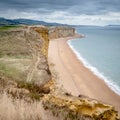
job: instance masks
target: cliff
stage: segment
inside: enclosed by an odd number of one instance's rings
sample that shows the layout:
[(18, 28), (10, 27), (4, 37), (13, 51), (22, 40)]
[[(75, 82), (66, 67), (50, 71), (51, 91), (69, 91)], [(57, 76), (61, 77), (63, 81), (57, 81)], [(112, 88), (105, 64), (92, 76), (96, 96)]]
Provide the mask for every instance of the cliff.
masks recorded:
[(75, 34), (75, 29), (70, 27), (50, 27), (49, 30), (49, 37), (50, 39), (54, 39), (62, 37), (68, 37), (76, 35)]
[(28, 26), (20, 28), (4, 31), (0, 31), (0, 93), (2, 94), (5, 92), (10, 95), (12, 95), (12, 99), (17, 97), (17, 99), (22, 99), (26, 101), (31, 104), (33, 99), (33, 102), (37, 100), (42, 102), (41, 106), (44, 108), (43, 118), (38, 119), (37, 115), (34, 120), (38, 120), (42, 119), (45, 120), (44, 116), (47, 116), (46, 120), (52, 119), (59, 120), (64, 120), (62, 119), (69, 120), (119, 120), (118, 115), (114, 108), (114, 107), (83, 96), (81, 97), (77, 97), (73, 96), (68, 93), (65, 93), (64, 89), (58, 87), (55, 83), (55, 79), (54, 75), (51, 75), (49, 68), (47, 59), (48, 53), (49, 39), (53, 39), (63, 37), (75, 36), (75, 29), (67, 27), (52, 27), (48, 28), (43, 26)]
[(27, 81), (31, 81), (35, 83), (36, 84), (40, 85), (44, 84), (50, 80), (51, 78), (51, 73), (50, 73), (47, 60), (48, 50), (49, 41), (48, 36), (48, 29), (43, 26), (38, 26), (40, 27), (32, 27), (28, 28), (28, 31), (26, 33), (26, 38), (29, 44), (30, 44), (29, 49), (31, 50), (32, 56), (32, 60), (33, 62), (31, 66), (30, 67), (30, 71), (28, 73), (27, 77)]
[[(46, 96), (43, 102), (43, 106), (46, 111), (47, 111), (51, 111), (51, 112), (55, 118), (59, 118), (57, 120), (89, 120), (119, 120), (117, 113), (112, 106), (98, 102), (99, 101), (95, 100), (86, 97), (80, 98), (71, 96), (59, 95), (53, 96), (55, 95), (48, 95), (50, 96)], [(48, 113), (49, 118), (50, 116), (49, 112)]]
[(8, 68), (12, 69), (19, 73), (19, 74), (15, 79), (15, 75), (12, 75), (10, 71), (8, 71), (7, 75), (5, 70), (1, 70), (0, 72), (2, 72), (3, 73), (10, 78), (15, 80), (16, 81), (22, 81), (30, 83), (33, 83), (39, 86), (44, 84), (50, 80), (51, 80), (51, 74), (49, 70), (47, 59), (48, 45), (48, 29), (42, 26), (37, 28), (31, 27), (24, 27), (13, 29), (2, 31), (0, 31), (0, 63), (4, 66)]
[(45, 55), (47, 59), (48, 53), (49, 39), (49, 31), (46, 27), (42, 26), (43, 27), (34, 27), (33, 29), (37, 32), (38, 32), (41, 37), (43, 41), (42, 47), (41, 51), (42, 50), (43, 55)]

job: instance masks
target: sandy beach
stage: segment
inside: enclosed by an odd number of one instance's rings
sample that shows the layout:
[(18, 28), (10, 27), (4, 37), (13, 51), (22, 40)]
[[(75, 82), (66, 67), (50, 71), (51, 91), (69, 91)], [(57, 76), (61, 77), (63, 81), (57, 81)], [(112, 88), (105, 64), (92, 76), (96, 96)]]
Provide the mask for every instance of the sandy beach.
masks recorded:
[(54, 64), (54, 68), (57, 73), (58, 73), (57, 80), (58, 85), (62, 86), (63, 88), (64, 89), (69, 92), (73, 95), (77, 96), (80, 95), (84, 95), (94, 99), (96, 99), (102, 102), (115, 106), (115, 109), (119, 111), (120, 114), (120, 96), (113, 92), (105, 83), (105, 82), (92, 73), (90, 70), (83, 66), (83, 64), (78, 60), (76, 56), (71, 49), (67, 43), (67, 39), (68, 40), (75, 38), (76, 37), (69, 37), (67, 38), (63, 38), (51, 40), (49, 45), (49, 49), (48, 58), (49, 64)]

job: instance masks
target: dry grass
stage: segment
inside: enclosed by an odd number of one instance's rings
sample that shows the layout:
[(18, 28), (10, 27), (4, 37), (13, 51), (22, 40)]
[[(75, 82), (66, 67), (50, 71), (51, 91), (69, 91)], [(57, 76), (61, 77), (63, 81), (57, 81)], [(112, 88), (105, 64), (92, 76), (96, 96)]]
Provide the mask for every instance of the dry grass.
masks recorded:
[(22, 72), (14, 67), (9, 66), (2, 62), (0, 62), (0, 73), (7, 77), (11, 78), (11, 79), (16, 81), (17, 79), (17, 81), (22, 79), (26, 79), (23, 77), (25, 77)]
[(24, 29), (23, 31), (20, 27), (17, 31), (16, 29), (9, 31), (11, 30), (4, 31), (0, 31), (0, 57), (6, 56), (13, 57), (13, 56), (16, 57), (21, 58), (21, 57), (23, 58), (27, 56), (27, 57), (30, 56), (30, 51), (28, 49), (28, 45), (26, 41), (26, 39), (24, 35)]
[[(31, 83), (25, 83), (26, 77), (30, 68), (29, 67), (31, 63), (32, 59), (32, 54), (37, 54), (35, 53), (37, 52), (33, 53), (32, 49), (30, 45), (35, 49), (39, 51), (40, 51), (41, 46), (39, 45), (42, 45), (42, 41), (39, 36), (39, 34), (32, 33), (32, 32), (27, 35), (27, 36), (25, 35), (26, 31), (26, 29), (18, 28), (19, 29), (10, 30), (0, 31), (0, 90), (1, 88), (0, 94), (0, 120), (42, 120), (40, 115), (44, 112), (41, 113), (41, 104), (40, 99), (43, 93), (49, 93), (50, 90), (45, 88), (38, 87), (38, 86)], [(23, 89), (28, 91), (31, 92), (27, 94), (19, 92), (19, 91), (23, 90)], [(4, 92), (4, 90), (8, 93), (11, 93), (9, 94), (9, 95), (5, 93), (1, 95), (1, 92)], [(25, 101), (24, 97), (26, 97), (26, 99), (30, 99), (31, 100)], [(13, 95), (12, 98), (11, 96), (10, 98), (10, 94)], [(29, 41), (27, 39), (28, 36)], [(20, 99), (17, 98), (21, 97), (20, 98)], [(43, 63), (46, 64), (48, 63)]]
[(23, 100), (17, 99), (13, 99), (10, 97), (5, 93), (1, 95), (0, 98), (0, 120), (42, 120), (41, 117), (41, 103), (39, 102), (28, 103)]

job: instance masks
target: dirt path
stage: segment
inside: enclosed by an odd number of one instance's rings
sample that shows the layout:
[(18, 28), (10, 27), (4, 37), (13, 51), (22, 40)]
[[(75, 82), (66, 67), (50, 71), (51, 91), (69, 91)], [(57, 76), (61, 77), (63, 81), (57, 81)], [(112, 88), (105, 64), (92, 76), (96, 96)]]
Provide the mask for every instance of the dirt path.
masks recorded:
[[(33, 45), (29, 39), (29, 37), (25, 37), (27, 38), (27, 41), (31, 50), (32, 54), (32, 63), (29, 68), (29, 72), (28, 72), (26, 81), (29, 82), (31, 82), (32, 79), (35, 71), (37, 70), (37, 67), (40, 62), (40, 58), (39, 54), (40, 54), (38, 49), (37, 51), (37, 48)], [(30, 30), (30, 26), (29, 26), (26, 31), (26, 35), (27, 33), (29, 36)]]
[(101, 101), (106, 103), (111, 104), (116, 107), (116, 109), (120, 111), (120, 96), (119, 96), (109, 89), (107, 85), (104, 82), (94, 75), (93, 74), (93, 73), (83, 66), (83, 64), (78, 60), (69, 47), (67, 43), (66, 45), (67, 37), (66, 39), (60, 38), (62, 39), (52, 40), (50, 41), (49, 50), (49, 54), (48, 59), (49, 57), (49, 63), (54, 63), (55, 65), (54, 69), (59, 73), (58, 76), (59, 76), (57, 80), (59, 86), (61, 86), (65, 89), (72, 94), (77, 96), (80, 94), (91, 97), (91, 98), (100, 100)]

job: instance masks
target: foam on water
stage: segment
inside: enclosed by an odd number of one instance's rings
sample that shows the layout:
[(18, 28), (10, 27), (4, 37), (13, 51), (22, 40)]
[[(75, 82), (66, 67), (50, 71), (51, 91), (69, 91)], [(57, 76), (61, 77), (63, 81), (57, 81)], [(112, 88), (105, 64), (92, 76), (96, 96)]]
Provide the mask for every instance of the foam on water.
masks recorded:
[(72, 45), (70, 41), (72, 40), (68, 40), (68, 44), (69, 46), (73, 51), (77, 57), (83, 64), (83, 65), (91, 71), (94, 73), (92, 74), (95, 74), (97, 76), (101, 79), (105, 81), (105, 82), (113, 91), (119, 95), (120, 95), (120, 88), (113, 82), (111, 81), (113, 80), (109, 80), (111, 79), (103, 74), (105, 73), (101, 73), (97, 68), (93, 66), (84, 58), (83, 58), (81, 54), (75, 50), (74, 46)]

